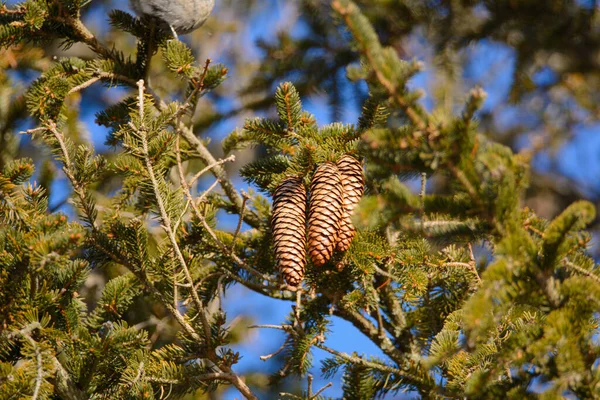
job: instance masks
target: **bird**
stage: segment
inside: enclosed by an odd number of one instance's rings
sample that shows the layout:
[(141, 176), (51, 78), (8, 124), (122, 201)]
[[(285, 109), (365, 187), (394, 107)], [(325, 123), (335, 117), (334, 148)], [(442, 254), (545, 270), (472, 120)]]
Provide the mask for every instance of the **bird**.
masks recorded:
[(168, 26), (177, 40), (179, 34), (184, 34), (189, 33), (203, 25), (211, 13), (215, 4), (215, 0), (129, 0), (130, 6), (139, 16), (146, 15), (156, 18)]

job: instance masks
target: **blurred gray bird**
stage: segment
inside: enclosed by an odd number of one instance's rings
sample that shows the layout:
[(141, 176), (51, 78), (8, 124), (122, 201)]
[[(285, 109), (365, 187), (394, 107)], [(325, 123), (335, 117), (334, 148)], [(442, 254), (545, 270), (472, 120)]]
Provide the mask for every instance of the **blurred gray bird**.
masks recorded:
[(200, 27), (207, 19), (214, 8), (215, 0), (130, 0), (130, 6), (140, 16), (145, 14), (159, 19), (168, 25), (176, 38), (178, 34), (186, 34)]

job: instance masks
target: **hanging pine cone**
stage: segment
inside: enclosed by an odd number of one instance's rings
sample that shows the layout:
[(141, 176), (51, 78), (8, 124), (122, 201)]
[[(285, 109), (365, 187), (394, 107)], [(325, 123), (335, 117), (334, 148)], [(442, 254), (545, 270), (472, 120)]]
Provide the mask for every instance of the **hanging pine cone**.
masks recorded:
[(297, 286), (301, 284), (304, 274), (306, 262), (306, 191), (301, 179), (296, 177), (290, 177), (283, 180), (276, 190), (273, 196), (273, 206), (271, 223), (274, 241), (275, 255), (279, 269), (285, 280), (290, 286)]
[(362, 167), (361, 163), (354, 158), (348, 155), (344, 155), (336, 164), (340, 172), (344, 192), (343, 209), (343, 214), (338, 239), (336, 245), (337, 250), (343, 252), (347, 251), (356, 233), (356, 230), (352, 223), (352, 216), (355, 208), (364, 194), (364, 180)]
[(308, 237), (309, 253), (313, 264), (318, 267), (324, 265), (332, 256), (337, 239), (343, 212), (343, 190), (341, 178), (339, 171), (336, 165), (330, 162), (326, 162), (318, 167), (312, 179), (308, 223)]

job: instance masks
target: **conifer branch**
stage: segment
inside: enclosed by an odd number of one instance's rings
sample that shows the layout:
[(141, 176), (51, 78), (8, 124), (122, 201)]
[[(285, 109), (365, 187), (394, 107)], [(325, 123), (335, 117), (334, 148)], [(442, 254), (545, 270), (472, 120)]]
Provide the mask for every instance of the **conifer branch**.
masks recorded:
[(84, 400), (87, 398), (81, 390), (77, 388), (75, 382), (73, 382), (69, 374), (64, 367), (57, 358), (54, 357), (53, 361), (56, 368), (56, 384), (55, 384), (59, 397), (69, 400)]
[[(395, 84), (387, 79), (384, 72), (379, 69), (379, 64), (376, 60), (377, 55), (373, 53), (375, 50), (371, 43), (365, 42), (351, 15), (359, 12), (356, 5), (352, 2), (347, 2), (348, 6), (344, 7), (339, 0), (335, 0), (331, 3), (333, 8), (344, 20), (346, 25), (353, 34), (355, 39), (359, 44), (360, 50), (367, 59), (377, 78), (381, 85), (386, 89), (397, 104), (403, 109), (410, 121), (414, 124), (416, 128), (422, 131), (429, 129), (432, 131), (437, 131), (437, 129), (429, 125), (409, 103), (402, 94), (402, 88), (398, 88)], [(376, 49), (380, 51), (379, 47)]]
[(572, 262), (565, 257), (563, 260), (563, 262), (568, 268), (576, 271), (583, 275), (588, 277), (598, 283), (600, 283), (600, 276), (599, 276), (588, 270), (587, 270)]
[[(217, 165), (210, 170), (219, 181), (223, 190), (238, 212), (239, 214), (242, 208), (243, 200), (229, 179), (226, 171), (221, 165)], [(179, 122), (177, 127), (180, 134), (193, 146), (200, 157), (206, 165), (212, 165), (216, 163), (216, 160), (200, 139), (197, 138), (190, 129), (181, 122)], [(252, 212), (246, 213), (245, 221), (250, 225), (256, 228), (260, 226), (261, 222), (259, 218)]]
[[(53, 18), (58, 22), (71, 27), (77, 38), (88, 46), (89, 48), (102, 57), (106, 59), (114, 59), (115, 57), (112, 51), (109, 50), (99, 42), (95, 36), (89, 31), (79, 18), (75, 18), (67, 14), (68, 15), (56, 16)], [(60, 7), (57, 0), (53, 1)]]
[[(184, 257), (179, 247), (175, 234), (172, 229), (172, 222), (166, 210), (162, 196), (149, 153), (148, 141), (146, 129), (144, 125), (144, 80), (138, 81), (139, 92), (138, 93), (138, 103), (140, 119), (142, 126), (136, 127), (132, 124), (129, 125), (139, 134), (142, 142), (142, 147), (145, 164), (152, 186), (162, 222), (162, 226), (170, 240), (173, 250), (184, 272), (184, 274), (189, 284), (194, 288), (194, 282)], [(206, 342), (210, 352), (215, 352), (208, 345), (211, 340), (211, 336), (210, 324), (206, 315), (206, 311), (203, 302), (199, 297), (197, 291), (191, 289), (191, 294), (201, 319)]]
[[(43, 363), (41, 351), (38, 344), (28, 333), (23, 330), (16, 332), (25, 339), (34, 349), (36, 361), (36, 374), (34, 390), (32, 396), (32, 400), (37, 400), (40, 390), (42, 384), (44, 371), (43, 368)], [(38, 328), (41, 328), (38, 322)]]
[(387, 335), (381, 335), (377, 327), (361, 314), (359, 312), (346, 308), (337, 306), (334, 310), (334, 314), (345, 319), (351, 323), (360, 331), (364, 334), (380, 348), (391, 359), (398, 364), (402, 364), (404, 357), (402, 353), (395, 347)]
[[(176, 158), (180, 181), (185, 195), (194, 212), (194, 214), (202, 224), (213, 240), (221, 249), (229, 257), (241, 268), (264, 281), (270, 282), (274, 282), (273, 278), (256, 270), (248, 265), (245, 261), (238, 257), (232, 249), (230, 249), (220, 240), (199, 209), (194, 199), (184, 173), (180, 149), (178, 145), (176, 148)], [(215, 169), (218, 163), (215, 161), (210, 165), (215, 165)]]
[(403, 371), (393, 367), (387, 365), (374, 362), (366, 360), (364, 358), (357, 356), (353, 356), (344, 352), (340, 352), (325, 345), (320, 343), (315, 343), (314, 346), (331, 354), (342, 359), (351, 363), (364, 366), (375, 369), (387, 373), (391, 373), (396, 375), (400, 377), (403, 376), (417, 382), (421, 380), (420, 378), (410, 375)]
[[(172, 304), (170, 300), (152, 284), (144, 272), (137, 266), (131, 264), (127, 257), (118, 254), (102, 246), (97, 240), (93, 240), (93, 245), (105, 254), (109, 256), (112, 261), (116, 263), (124, 266), (135, 275), (150, 294), (161, 302), (189, 336), (196, 341), (201, 342), (201, 338), (192, 326), (188, 323), (180, 312), (177, 306)], [(97, 234), (104, 234), (98, 231)]]

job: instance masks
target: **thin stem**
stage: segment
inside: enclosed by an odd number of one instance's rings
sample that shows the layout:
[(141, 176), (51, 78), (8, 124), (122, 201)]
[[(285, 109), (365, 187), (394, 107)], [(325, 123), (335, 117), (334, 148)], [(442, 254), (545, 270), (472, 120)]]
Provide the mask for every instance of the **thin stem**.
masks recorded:
[(469, 264), (473, 273), (475, 276), (479, 284), (483, 283), (482, 282), (477, 270), (477, 264), (471, 243), (468, 243), (469, 252), (470, 256), (470, 260)]
[[(347, 354), (347, 353), (338, 351), (320, 343), (315, 343), (314, 346), (329, 353), (352, 363), (368, 367), (379, 370), (383, 372), (395, 374), (399, 376), (408, 376), (405, 372), (393, 367), (386, 365), (366, 360), (360, 357)], [(420, 379), (415, 377), (411, 377), (412, 380), (420, 381)]]
[(235, 159), (235, 155), (232, 155), (224, 159), (218, 160), (213, 163), (208, 165), (201, 170), (197, 173), (193, 177), (188, 184), (190, 187), (193, 186), (196, 181), (205, 173), (211, 170), (216, 167), (228, 162), (234, 162), (236, 158)]
[[(148, 141), (146, 129), (144, 125), (144, 80), (138, 81), (139, 92), (138, 93), (138, 104), (141, 123), (143, 125), (138, 128), (133, 127), (139, 134), (142, 142), (143, 154), (147, 172), (151, 181), (158, 208), (160, 213), (163, 228), (167, 234), (177, 258), (183, 270), (188, 283), (193, 287), (194, 282), (184, 257), (180, 249), (173, 231), (171, 220), (166, 210), (159, 186), (149, 154)], [(191, 294), (200, 314), (206, 342), (209, 343), (211, 336), (210, 325), (206, 316), (204, 306), (197, 292), (192, 289)], [(213, 359), (217, 356), (213, 354)], [(210, 353), (214, 353), (213, 349)]]
[(35, 322), (28, 325), (22, 329), (18, 331), (14, 331), (10, 336), (21, 336), (33, 347), (35, 355), (36, 365), (36, 374), (34, 390), (31, 399), (33, 400), (37, 400), (39, 393), (43, 380), (43, 363), (41, 351), (39, 345), (30, 335), (31, 332), (36, 329), (41, 329), (41, 326), (39, 322)]
[(422, 231), (424, 231), (424, 227), (425, 205), (425, 199), (426, 189), (427, 179), (427, 175), (424, 171), (421, 175), (421, 189), (419, 195), (421, 208), (420, 213), (421, 227)]
[(329, 382), (315, 393), (310, 399), (313, 400), (313, 399), (317, 399), (319, 395), (325, 391), (328, 388), (334, 385), (333, 384), (332, 382)]
[[(395, 83), (388, 80), (382, 71), (378, 68), (380, 63), (376, 61), (376, 57), (371, 48), (365, 43), (361, 41), (360, 35), (354, 34), (355, 39), (360, 43), (361, 52), (364, 54), (370, 65), (375, 73), (377, 79), (401, 108), (403, 109), (410, 121), (420, 130), (424, 130), (428, 128), (428, 124), (406, 100), (403, 95), (402, 88), (398, 88)], [(346, 25), (351, 31), (356, 32), (360, 30), (355, 24), (351, 16), (352, 11), (350, 7), (357, 7), (353, 4), (346, 8), (342, 5), (338, 0), (332, 2), (332, 7), (341, 15), (344, 20)], [(430, 125), (430, 129), (434, 130)]]
[(263, 361), (266, 361), (271, 358), (281, 353), (285, 348), (287, 344), (287, 340), (283, 342), (283, 343), (276, 351), (270, 354), (258, 357)]
[(235, 245), (242, 226), (244, 215), (246, 208), (246, 204), (249, 198), (248, 197), (245, 193), (242, 193), (243, 198), (242, 209), (241, 209), (239, 217), (237, 226), (232, 239), (232, 245), (231, 243), (230, 253), (233, 253), (235, 249)]
[(563, 262), (567, 267), (580, 273), (585, 276), (586, 276), (599, 283), (600, 283), (600, 277), (596, 275), (590, 271), (583, 268), (577, 265), (570, 261), (566, 258), (565, 259), (564, 257)]
[[(213, 240), (221, 249), (227, 255), (243, 269), (261, 279), (270, 282), (274, 282), (273, 278), (258, 271), (246, 264), (245, 261), (240, 258), (220, 240), (199, 209), (191, 193), (190, 187), (187, 182), (182, 166), (180, 149), (177, 146), (176, 151), (177, 168), (179, 172), (181, 184), (185, 195), (188, 199), (190, 205), (191, 205), (195, 215), (209, 234)], [(211, 164), (215, 165), (213, 169), (217, 167), (217, 162), (215, 161)]]

